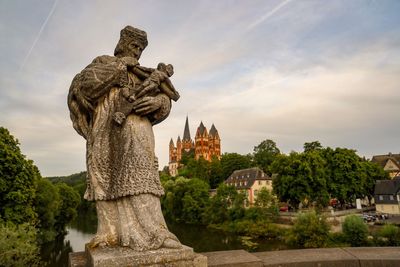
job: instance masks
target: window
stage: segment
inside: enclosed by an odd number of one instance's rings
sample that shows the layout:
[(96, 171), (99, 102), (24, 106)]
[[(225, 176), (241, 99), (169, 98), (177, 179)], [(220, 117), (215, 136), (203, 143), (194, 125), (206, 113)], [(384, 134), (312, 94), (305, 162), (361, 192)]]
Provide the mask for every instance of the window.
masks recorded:
[(395, 200), (394, 199), (393, 195), (390, 195), (389, 199), (391, 200)]
[(260, 180), (258, 180), (258, 185), (261, 185), (262, 183), (262, 181)]
[(383, 200), (383, 196), (381, 195), (379, 195), (379, 200)]

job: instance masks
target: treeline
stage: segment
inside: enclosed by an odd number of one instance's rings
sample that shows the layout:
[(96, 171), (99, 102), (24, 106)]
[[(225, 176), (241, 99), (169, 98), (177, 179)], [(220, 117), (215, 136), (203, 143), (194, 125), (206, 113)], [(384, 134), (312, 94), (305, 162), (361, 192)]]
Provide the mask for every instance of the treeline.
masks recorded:
[(63, 183), (53, 184), (49, 180), (42, 178), (38, 169), (31, 160), (27, 159), (21, 152), (18, 141), (11, 135), (7, 129), (0, 127), (0, 238), (0, 266), (40, 266), (39, 251), (39, 244), (54, 240), (56, 236), (65, 234), (65, 227), (77, 215), (77, 208), (80, 202), (80, 196), (73, 188)]
[[(234, 153), (224, 153), (219, 161), (215, 156), (210, 163), (202, 158), (196, 160), (193, 154), (184, 154), (181, 162), (183, 166), (178, 170), (179, 176), (192, 179), (197, 178), (208, 184), (210, 188), (215, 188), (231, 175), (232, 171), (253, 167), (259, 167), (268, 174), (273, 176), (273, 189), (280, 202), (287, 202), (294, 210), (300, 207), (326, 207), (331, 199), (335, 199), (343, 207), (348, 204), (354, 203), (356, 198), (373, 198), (375, 180), (388, 179), (387, 173), (378, 165), (358, 156), (355, 150), (344, 148), (325, 148), (317, 141), (305, 143), (303, 152), (292, 152), (288, 155), (281, 153), (275, 142), (267, 139), (254, 147), (253, 153), (245, 155)], [(166, 168), (163, 173), (168, 173)]]

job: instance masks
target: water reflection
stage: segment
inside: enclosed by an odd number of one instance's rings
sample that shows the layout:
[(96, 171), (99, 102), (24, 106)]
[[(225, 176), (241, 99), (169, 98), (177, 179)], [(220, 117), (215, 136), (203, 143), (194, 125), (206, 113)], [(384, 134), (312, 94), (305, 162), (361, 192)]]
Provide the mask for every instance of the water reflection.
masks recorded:
[[(77, 219), (69, 225), (67, 235), (42, 246), (41, 254), (48, 267), (66, 267), (68, 263), (68, 253), (71, 252), (83, 251), (85, 245), (93, 236), (97, 229), (97, 219), (96, 214), (92, 213), (79, 214)], [(204, 226), (191, 225), (167, 221), (168, 227), (179, 239), (182, 243), (193, 248), (197, 252), (202, 252), (226, 250), (246, 249), (239, 236), (222, 232), (217, 230), (210, 229)], [(253, 240), (258, 243), (258, 247), (252, 250), (257, 251), (265, 251), (282, 249), (286, 248), (282, 241), (278, 240)]]

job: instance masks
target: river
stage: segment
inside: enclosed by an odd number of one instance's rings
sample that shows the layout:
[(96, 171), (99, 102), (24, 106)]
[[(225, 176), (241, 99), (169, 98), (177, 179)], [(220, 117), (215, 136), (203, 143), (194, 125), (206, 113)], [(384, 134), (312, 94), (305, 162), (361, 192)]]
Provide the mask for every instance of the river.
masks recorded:
[[(64, 267), (68, 266), (68, 254), (71, 252), (83, 251), (85, 245), (93, 236), (96, 231), (97, 225), (97, 219), (95, 215), (91, 214), (77, 216), (79, 217), (67, 227), (68, 234), (54, 241), (43, 245), (41, 250), (42, 258), (48, 267)], [(181, 223), (167, 222), (169, 228), (179, 239), (182, 243), (193, 248), (195, 252), (202, 252), (226, 250), (245, 249), (249, 249), (241, 241), (240, 237), (235, 235), (226, 233), (218, 230), (214, 230), (203, 226), (183, 224)], [(282, 249), (286, 248), (282, 241), (276, 240), (253, 240), (258, 243), (258, 247), (253, 249), (253, 251), (266, 251)]]

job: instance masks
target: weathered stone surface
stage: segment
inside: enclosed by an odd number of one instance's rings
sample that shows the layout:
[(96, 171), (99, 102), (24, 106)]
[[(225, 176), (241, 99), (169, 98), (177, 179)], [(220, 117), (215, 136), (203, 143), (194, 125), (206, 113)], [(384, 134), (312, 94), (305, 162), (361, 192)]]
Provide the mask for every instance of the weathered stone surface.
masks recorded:
[(400, 267), (400, 247), (355, 247), (351, 248), (344, 248), (342, 249), (355, 257), (359, 259), (360, 267)]
[(190, 267), (194, 266), (199, 267), (207, 267), (207, 258), (203, 255), (194, 253), (190, 247), (184, 246), (180, 249), (167, 249), (163, 248), (156, 250), (150, 250), (142, 252), (138, 252), (126, 247), (116, 247), (94, 248), (92, 249), (86, 246), (87, 266), (100, 267), (113, 267), (148, 266), (163, 266)]
[(127, 25), (121, 32), (119, 41), (112, 56), (105, 55), (96, 57), (90, 64), (74, 77), (69, 90), (68, 105), (74, 129), (86, 139), (87, 183), (85, 198), (96, 202), (98, 221), (97, 233), (90, 242), (90, 247), (105, 246), (118, 246), (129, 247), (137, 252), (165, 248), (182, 248), (180, 242), (168, 229), (161, 211), (160, 198), (164, 193), (158, 174), (158, 161), (154, 151), (155, 146), (152, 126), (164, 120), (169, 114), (171, 107), (171, 99), (176, 100), (180, 97), (169, 78), (173, 73), (173, 65), (160, 63), (157, 69), (140, 66), (139, 59), (148, 42), (146, 32)]
[(87, 263), (86, 254), (85, 252), (72, 252), (74, 253), (69, 253), (68, 266), (71, 267), (86, 267), (86, 261)]
[(339, 267), (343, 266), (350, 267), (358, 267), (359, 263), (357, 258), (339, 248), (327, 248), (325, 249), (313, 249), (291, 250), (277, 251), (265, 252), (261, 252), (253, 253), (253, 255), (259, 258), (264, 262), (264, 266), (273, 267)]
[(212, 266), (216, 267), (217, 266), (226, 267), (230, 266), (237, 267), (262, 267), (263, 265), (262, 260), (253, 255), (246, 251), (242, 250), (232, 250), (230, 251), (222, 251), (202, 253), (203, 255), (207, 256), (208, 262), (208, 266)]

